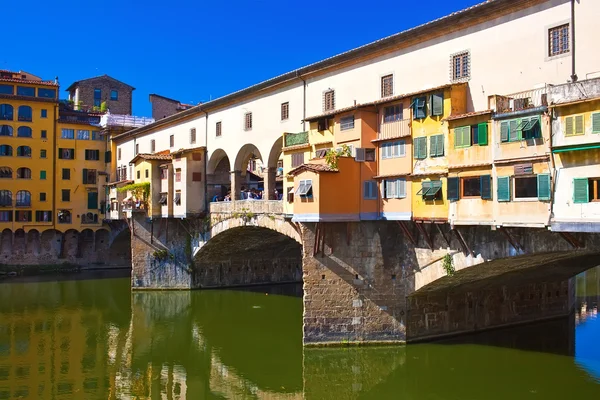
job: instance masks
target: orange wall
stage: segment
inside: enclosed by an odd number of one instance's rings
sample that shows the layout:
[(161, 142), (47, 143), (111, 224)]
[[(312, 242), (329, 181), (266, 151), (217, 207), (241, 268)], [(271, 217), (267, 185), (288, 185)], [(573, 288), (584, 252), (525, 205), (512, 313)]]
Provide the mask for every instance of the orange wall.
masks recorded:
[(358, 215), (360, 211), (360, 205), (362, 197), (361, 182), (359, 182), (359, 177), (360, 163), (355, 162), (353, 158), (346, 157), (338, 158), (338, 168), (340, 172), (336, 173), (321, 173), (321, 197), (320, 212), (323, 214), (354, 214)]
[(295, 215), (302, 214), (319, 214), (321, 197), (320, 186), (320, 175), (314, 172), (308, 171), (304, 171), (294, 177), (294, 190), (297, 191), (301, 180), (305, 180), (309, 179), (312, 180), (312, 191), (313, 195), (312, 198), (303, 198), (297, 195), (294, 195), (294, 200), (293, 211)]
[[(494, 218), (493, 214), (494, 210), (494, 200), (484, 200), (480, 198), (463, 198), (461, 193), (461, 198), (457, 201), (449, 202), (449, 220), (453, 223), (461, 224), (472, 223), (493, 223)], [(461, 178), (488, 175), (492, 176), (492, 171), (491, 166), (482, 168), (453, 171), (449, 172), (449, 177), (457, 177)], [(492, 198), (495, 199), (495, 185), (492, 180)], [(444, 194), (446, 197), (447, 191), (447, 187)]]
[[(404, 138), (383, 142), (379, 142), (378, 153), (377, 155), (379, 163), (379, 170), (378, 175), (405, 174), (412, 172), (413, 161), (412, 154), (413, 150), (411, 137), (404, 137)], [(391, 159), (382, 159), (382, 147), (383, 143), (394, 142), (397, 141), (405, 141), (405, 156)]]

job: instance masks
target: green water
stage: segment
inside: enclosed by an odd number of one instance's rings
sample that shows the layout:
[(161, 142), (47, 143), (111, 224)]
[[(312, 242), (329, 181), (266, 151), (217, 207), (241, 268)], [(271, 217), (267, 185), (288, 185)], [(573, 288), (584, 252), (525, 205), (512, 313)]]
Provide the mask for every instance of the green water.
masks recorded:
[(429, 399), (433, 400), (506, 399), (600, 399), (600, 321), (592, 309), (599, 299), (600, 274), (579, 282), (585, 289), (586, 308), (575, 317), (531, 326), (476, 335), (442, 343), (383, 348), (303, 349), (301, 342), (302, 328), (302, 310), (301, 287), (295, 285), (242, 291), (149, 292), (131, 294), (128, 277), (115, 277), (114, 273), (96, 272), (43, 282), (29, 277), (0, 284), (0, 399), (274, 399)]

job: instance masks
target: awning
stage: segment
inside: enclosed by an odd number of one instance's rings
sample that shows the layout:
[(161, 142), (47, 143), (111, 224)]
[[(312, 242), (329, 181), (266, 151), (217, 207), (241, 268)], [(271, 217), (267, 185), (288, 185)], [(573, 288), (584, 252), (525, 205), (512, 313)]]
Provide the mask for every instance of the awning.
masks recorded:
[(292, 187), (288, 190), (288, 194), (294, 193), (294, 187)]
[(162, 196), (161, 197), (159, 201), (159, 204), (164, 205), (167, 203), (167, 195), (168, 194), (164, 193), (160, 195)]
[(298, 189), (296, 193), (297, 194), (301, 196), (306, 195), (308, 194), (312, 187), (312, 181), (308, 180), (310, 181), (301, 181), (301, 182)]
[(174, 203), (177, 205), (180, 205), (181, 203), (181, 193), (179, 192), (178, 191), (175, 195), (174, 199)]
[(573, 151), (596, 149), (600, 148), (600, 144), (592, 144), (588, 145), (570, 146), (565, 147), (552, 149), (552, 153), (557, 153)]

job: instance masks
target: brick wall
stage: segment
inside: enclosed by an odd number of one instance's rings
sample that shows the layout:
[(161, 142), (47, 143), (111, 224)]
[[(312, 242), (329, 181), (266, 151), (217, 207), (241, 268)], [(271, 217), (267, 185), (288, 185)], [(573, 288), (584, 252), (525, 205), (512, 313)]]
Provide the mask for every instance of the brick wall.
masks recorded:
[(169, 116), (174, 114), (178, 112), (177, 108), (180, 103), (177, 101), (165, 98), (161, 96), (150, 95), (150, 101), (152, 105), (152, 118), (158, 120)]
[[(93, 108), (94, 104), (94, 89), (101, 89), (101, 102), (106, 102), (108, 108), (112, 114), (117, 114), (132, 115), (132, 88), (122, 83), (108, 77), (102, 76), (81, 81), (76, 85), (79, 89), (79, 99), (86, 108)], [(111, 90), (118, 90), (118, 100), (110, 100)]]

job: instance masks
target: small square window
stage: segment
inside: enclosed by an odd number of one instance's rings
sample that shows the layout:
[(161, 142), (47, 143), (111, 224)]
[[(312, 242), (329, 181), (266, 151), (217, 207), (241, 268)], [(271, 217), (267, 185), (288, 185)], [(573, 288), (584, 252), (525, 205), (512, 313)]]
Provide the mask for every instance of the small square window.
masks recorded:
[(388, 97), (393, 95), (393, 75), (391, 74), (389, 75), (383, 76), (381, 79), (381, 97), (383, 98)]
[(119, 100), (118, 99), (118, 91), (116, 90), (112, 90), (111, 89), (110, 100), (115, 101)]
[(41, 192), (39, 195), (39, 200), (42, 201), (46, 201), (46, 194), (45, 192)]
[(569, 41), (569, 23), (548, 29), (548, 56), (551, 57), (563, 54), (568, 53), (570, 44)]
[(514, 198), (519, 199), (538, 198), (538, 180), (536, 176), (531, 177), (514, 177), (514, 193), (515, 191)]
[(40, 152), (40, 158), (47, 158), (47, 154), (45, 149), (41, 149)]
[(66, 168), (63, 168), (62, 171), (62, 179), (65, 180), (70, 180), (70, 169)]
[(41, 118), (47, 118), (47, 109), (41, 109)]
[(216, 136), (219, 137), (222, 135), (222, 122), (220, 121), (218, 122), (216, 122)]
[(47, 137), (47, 131), (45, 130), (41, 130), (41, 137), (42, 139), (46, 139)]
[(251, 112), (245, 114), (245, 122), (244, 129), (247, 131), (252, 129), (252, 114)]
[(281, 104), (281, 120), (283, 121), (289, 119), (289, 102), (286, 102)]
[(355, 124), (354, 114), (349, 116), (343, 117), (340, 120), (340, 130), (344, 131), (345, 130), (353, 129)]
[(41, 170), (40, 173), (40, 178), (41, 180), (45, 180), (46, 178), (46, 172), (45, 170)]
[(457, 81), (464, 80), (470, 78), (471, 63), (470, 62), (470, 53), (467, 51), (456, 54), (451, 57), (451, 63), (452, 81)]
[(63, 202), (67, 202), (70, 201), (70, 190), (68, 189), (62, 189), (62, 200)]

